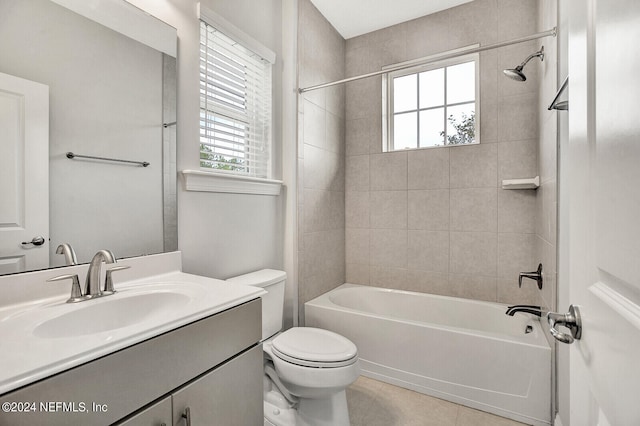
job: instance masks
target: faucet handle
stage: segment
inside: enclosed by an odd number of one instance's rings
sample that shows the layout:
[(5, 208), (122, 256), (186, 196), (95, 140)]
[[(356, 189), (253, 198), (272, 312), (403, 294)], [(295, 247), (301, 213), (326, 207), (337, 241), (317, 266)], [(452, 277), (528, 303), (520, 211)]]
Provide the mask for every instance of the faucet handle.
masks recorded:
[(112, 268), (111, 268), (106, 271), (105, 285), (103, 293), (106, 293), (111, 294), (117, 292), (114, 288), (113, 283), (112, 273), (118, 271), (128, 269), (131, 267), (129, 266), (117, 266)]
[(519, 289), (522, 285), (522, 278), (528, 278), (536, 281), (539, 289), (542, 289), (543, 286), (542, 265), (540, 262), (536, 271), (528, 272), (520, 272), (518, 279)]
[(70, 298), (65, 302), (70, 303), (80, 302), (80, 301), (84, 300), (80, 286), (78, 276), (77, 274), (65, 274), (67, 275), (62, 275), (51, 278), (46, 280), (48, 282), (52, 282), (61, 281), (69, 279), (73, 280), (72, 281), (72, 286)]

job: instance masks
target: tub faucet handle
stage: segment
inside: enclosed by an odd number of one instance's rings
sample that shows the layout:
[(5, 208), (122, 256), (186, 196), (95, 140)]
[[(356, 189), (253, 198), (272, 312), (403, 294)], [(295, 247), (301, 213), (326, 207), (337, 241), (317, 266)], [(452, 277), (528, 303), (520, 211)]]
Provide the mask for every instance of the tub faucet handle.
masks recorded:
[(520, 289), (522, 285), (522, 279), (524, 278), (528, 278), (536, 281), (539, 289), (542, 289), (543, 285), (542, 264), (540, 263), (537, 270), (536, 271), (528, 272), (520, 272), (518, 280), (519, 286)]

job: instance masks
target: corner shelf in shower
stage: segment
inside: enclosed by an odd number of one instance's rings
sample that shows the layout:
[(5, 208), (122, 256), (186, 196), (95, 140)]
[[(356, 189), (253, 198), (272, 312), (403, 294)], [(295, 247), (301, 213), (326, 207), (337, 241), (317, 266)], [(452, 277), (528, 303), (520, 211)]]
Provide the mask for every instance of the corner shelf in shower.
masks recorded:
[(512, 179), (502, 180), (502, 189), (508, 190), (527, 189), (537, 189), (540, 185), (540, 180), (539, 176), (532, 178), (516, 179)]

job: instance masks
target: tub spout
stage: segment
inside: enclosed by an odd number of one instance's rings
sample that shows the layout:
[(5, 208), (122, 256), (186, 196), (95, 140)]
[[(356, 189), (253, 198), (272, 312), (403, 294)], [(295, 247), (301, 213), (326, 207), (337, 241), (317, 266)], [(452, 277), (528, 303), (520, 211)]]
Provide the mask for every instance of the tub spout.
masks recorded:
[(515, 305), (513, 306), (509, 306), (505, 314), (511, 316), (512, 316), (517, 312), (522, 312), (531, 314), (540, 317), (542, 316), (541, 306), (531, 305)]

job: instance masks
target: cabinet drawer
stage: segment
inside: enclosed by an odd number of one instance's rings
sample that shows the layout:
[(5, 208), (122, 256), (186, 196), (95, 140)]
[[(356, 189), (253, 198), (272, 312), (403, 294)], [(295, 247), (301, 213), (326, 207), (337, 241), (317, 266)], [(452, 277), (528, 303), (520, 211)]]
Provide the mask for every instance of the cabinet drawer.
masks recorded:
[[(261, 337), (261, 302), (259, 298), (164, 334), (1, 396), (0, 402), (34, 402), (38, 410), (30, 413), (10, 413), (0, 412), (0, 425), (29, 426), (45, 425), (50, 426), (76, 424), (101, 426), (112, 423), (159, 398), (199, 375), (257, 343)], [(52, 406), (53, 410), (45, 411), (40, 409), (42, 403), (46, 409), (53, 402), (63, 403)], [(100, 405), (100, 411), (93, 411), (94, 404)]]
[(171, 424), (172, 412), (172, 401), (170, 396), (169, 396), (141, 411), (134, 416), (125, 421), (117, 424), (119, 426), (168, 426)]

